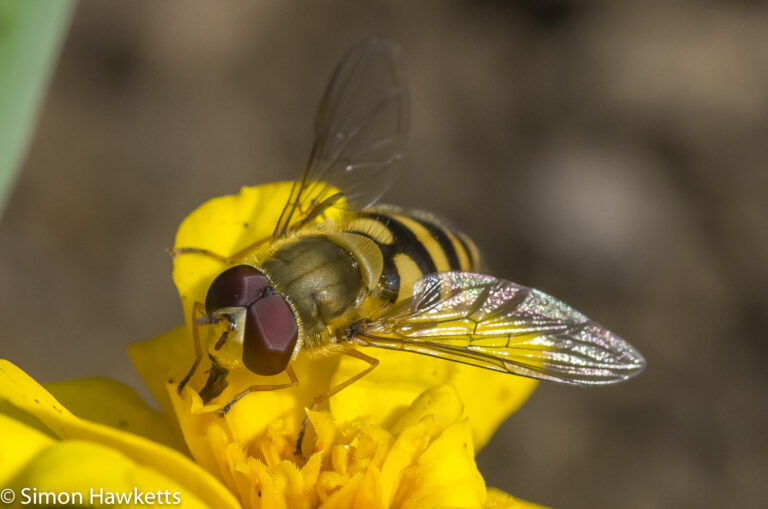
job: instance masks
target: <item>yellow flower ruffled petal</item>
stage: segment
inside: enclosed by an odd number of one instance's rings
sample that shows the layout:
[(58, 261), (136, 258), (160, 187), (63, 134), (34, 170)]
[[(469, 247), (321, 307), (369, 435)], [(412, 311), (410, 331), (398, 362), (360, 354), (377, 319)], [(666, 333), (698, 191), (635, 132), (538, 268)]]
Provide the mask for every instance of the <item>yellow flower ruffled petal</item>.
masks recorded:
[[(190, 333), (186, 325), (182, 325), (171, 330), (160, 336), (128, 346), (128, 353), (137, 372), (161, 407), (168, 420), (175, 420), (173, 408), (170, 400), (167, 395), (166, 386), (170, 378), (180, 379), (193, 363), (194, 357)], [(202, 375), (198, 374), (198, 378), (194, 380), (198, 383)]]
[[(151, 467), (142, 466), (117, 450), (93, 442), (78, 440), (57, 441), (35, 456), (18, 474), (9, 487), (21, 495), (26, 487), (28, 500), (36, 494), (49, 493), (56, 494), (56, 503), (50, 503), (53, 499), (47, 498), (48, 503), (42, 506), (55, 506), (64, 503), (76, 506), (102, 506), (117, 505), (121, 500), (124, 507), (141, 507), (148, 502), (153, 505), (158, 502), (189, 508), (206, 508), (211, 506), (202, 502), (199, 498), (169, 477)], [(47, 499), (37, 499), (42, 502)]]
[(240, 431), (249, 428), (248, 421), (261, 412), (271, 412), (270, 408), (252, 408), (236, 413), (235, 408), (224, 418), (215, 417), (214, 408), (203, 408), (197, 395), (189, 392), (181, 399), (171, 387), (169, 393), (182, 420), (191, 449), (200, 462), (213, 470), (239, 497), (243, 506), (259, 508), (354, 508), (483, 507), (486, 499), (485, 484), (475, 464), (471, 428), (467, 419), (462, 417), (463, 406), (454, 387), (446, 385), (424, 391), (394, 425), (387, 429), (364, 418), (343, 423), (328, 414), (309, 411), (308, 416), (316, 437), (307, 460), (295, 455), (296, 430), (290, 430), (281, 419), (272, 419), (259, 434), (243, 435)]
[(150, 408), (132, 388), (111, 379), (93, 377), (46, 384), (45, 388), (65, 407), (78, 417), (141, 436), (184, 452), (186, 448), (178, 426), (164, 415)]
[[(441, 384), (451, 384), (455, 386), (465, 404), (465, 414), (470, 420), (474, 440), (478, 450), (484, 446), (501, 423), (524, 403), (536, 387), (537, 382), (531, 379), (501, 374), (436, 358), (394, 351), (365, 351), (380, 361), (379, 366), (361, 380), (344, 389), (330, 400), (331, 413), (338, 418), (344, 420), (360, 415), (370, 415), (376, 423), (386, 425), (393, 422), (406, 411), (410, 402), (426, 388)], [(347, 356), (343, 356), (330, 384), (336, 385), (359, 373), (365, 365), (359, 360)]]
[(7, 487), (18, 472), (43, 450), (50, 446), (55, 440), (42, 432), (20, 421), (0, 413), (0, 486)]
[[(25, 435), (31, 448), (18, 456), (14, 472), (2, 472), (7, 478), (14, 474), (19, 480), (18, 487), (47, 486), (46, 481), (79, 488), (104, 486), (92, 483), (114, 477), (113, 481), (142, 481), (141, 487), (162, 486), (178, 487), (183, 502), (191, 507), (238, 507), (231, 493), (204, 470), (177, 451), (135, 435), (76, 417), (64, 407), (49, 393), (17, 367), (5, 360), (0, 360), (0, 399), (41, 422), (57, 440), (34, 429), (12, 412), (4, 413), (0, 437), (6, 432)], [(109, 472), (106, 461), (116, 461), (122, 470)], [(91, 464), (84, 461), (90, 457), (96, 458)], [(82, 456), (71, 456), (75, 451)], [(22, 431), (20, 425), (29, 428)], [(98, 465), (105, 462), (99, 471)], [(106, 476), (102, 480), (100, 472)], [(65, 455), (61, 450), (69, 451)]]

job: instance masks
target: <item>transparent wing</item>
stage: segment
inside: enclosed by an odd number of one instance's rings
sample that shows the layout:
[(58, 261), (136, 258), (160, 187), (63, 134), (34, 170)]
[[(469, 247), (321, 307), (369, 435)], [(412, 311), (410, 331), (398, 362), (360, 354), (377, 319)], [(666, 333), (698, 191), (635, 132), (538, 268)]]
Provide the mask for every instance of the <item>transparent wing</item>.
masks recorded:
[(450, 272), (426, 276), (415, 284), (413, 297), (389, 309), (384, 316), (361, 326), (356, 340), (364, 345), (406, 351), (439, 357), (484, 368), (540, 379), (579, 385), (609, 384), (623, 381), (639, 373), (646, 366), (643, 357), (631, 345), (558, 300), (542, 292), (489, 276), (470, 273)]
[(402, 156), (409, 123), (408, 95), (404, 75), (397, 50), (391, 42), (382, 38), (369, 38), (355, 45), (337, 67), (322, 100), (316, 120), (316, 137), (308, 162), (296, 183), (275, 229), (275, 236), (284, 235), (290, 228), (298, 228), (310, 222), (331, 207), (341, 207), (359, 210), (374, 203), (387, 189), (391, 183), (391, 169)]

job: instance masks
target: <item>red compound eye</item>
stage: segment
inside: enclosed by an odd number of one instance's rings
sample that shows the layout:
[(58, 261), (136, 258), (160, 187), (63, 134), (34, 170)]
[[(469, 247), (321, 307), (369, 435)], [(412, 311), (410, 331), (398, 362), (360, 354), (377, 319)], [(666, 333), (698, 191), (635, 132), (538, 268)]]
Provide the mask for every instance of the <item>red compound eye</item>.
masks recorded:
[(282, 296), (278, 294), (272, 294), (256, 301), (248, 307), (245, 330), (243, 350), (243, 362), (250, 371), (260, 375), (273, 375), (282, 372), (286, 367), (290, 360), (297, 341), (298, 329), (297, 323), (292, 311)]
[(230, 307), (247, 307), (261, 297), (271, 284), (265, 275), (255, 268), (247, 265), (238, 265), (230, 268), (220, 274), (212, 283), (207, 293), (205, 302), (206, 312), (210, 315), (218, 309)]

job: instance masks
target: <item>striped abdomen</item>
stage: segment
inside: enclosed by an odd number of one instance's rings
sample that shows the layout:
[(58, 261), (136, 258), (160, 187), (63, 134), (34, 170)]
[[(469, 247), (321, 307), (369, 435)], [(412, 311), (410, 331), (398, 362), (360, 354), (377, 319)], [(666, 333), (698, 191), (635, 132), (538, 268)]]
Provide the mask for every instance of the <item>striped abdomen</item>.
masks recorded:
[(413, 284), (424, 276), (431, 273), (454, 271), (477, 271), (479, 267), (479, 255), (476, 247), (465, 235), (448, 227), (432, 216), (422, 212), (404, 211), (388, 207), (376, 207), (367, 209), (348, 225), (347, 231), (359, 233), (373, 240), (380, 248), (383, 258), (383, 269), (379, 284), (373, 296), (391, 302), (396, 302), (412, 295)]

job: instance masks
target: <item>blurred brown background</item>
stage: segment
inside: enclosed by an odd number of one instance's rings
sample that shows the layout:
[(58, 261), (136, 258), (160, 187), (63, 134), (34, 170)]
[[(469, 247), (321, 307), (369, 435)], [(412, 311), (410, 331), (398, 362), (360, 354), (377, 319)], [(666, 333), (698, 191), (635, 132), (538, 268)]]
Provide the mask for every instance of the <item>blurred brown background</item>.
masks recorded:
[(385, 34), (401, 44), (410, 81), (413, 122), (409, 157), (386, 201), (431, 210), (448, 217), (481, 245), (496, 275), (553, 293), (631, 341), (648, 357), (647, 372), (624, 386), (584, 390), (544, 384), (521, 411), (508, 420), (478, 459), (488, 483), (535, 502), (563, 507), (755, 507), (764, 504), (768, 477), (766, 333), (768, 293), (768, 8), (763, 2), (584, 2), (531, 0), (511, 2), (207, 2), (201, 1), (81, 2), (63, 50), (24, 170), (0, 224), (0, 311), (2, 354), (42, 380), (104, 374), (140, 386), (124, 351), (126, 343), (158, 334), (183, 320), (170, 278), (171, 260), (166, 253), (180, 220), (203, 200), (250, 185), (295, 177), (308, 152), (315, 109), (333, 66), (351, 44), (372, 33)]

